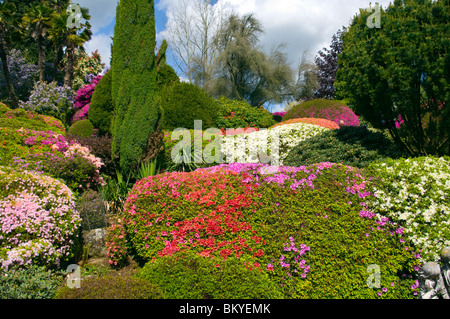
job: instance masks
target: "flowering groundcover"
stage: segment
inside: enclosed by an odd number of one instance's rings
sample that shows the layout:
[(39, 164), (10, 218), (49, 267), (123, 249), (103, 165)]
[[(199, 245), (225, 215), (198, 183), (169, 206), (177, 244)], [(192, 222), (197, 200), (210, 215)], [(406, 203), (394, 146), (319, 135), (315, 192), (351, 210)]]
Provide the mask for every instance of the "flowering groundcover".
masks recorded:
[[(414, 272), (417, 261), (415, 252), (403, 235), (403, 230), (386, 218), (382, 218), (368, 210), (364, 201), (372, 195), (366, 188), (371, 178), (366, 178), (360, 170), (339, 164), (322, 163), (299, 167), (279, 167), (275, 173), (267, 174), (270, 167), (259, 164), (225, 164), (188, 173), (167, 173), (137, 181), (127, 200), (122, 224), (116, 225), (109, 234), (107, 243), (111, 264), (118, 265), (126, 259), (128, 254), (142, 262), (155, 262), (161, 258), (188, 251), (204, 257), (225, 261), (229, 258), (240, 260), (242, 265), (250, 271), (266, 272), (286, 298), (412, 298), (415, 292), (411, 288)], [(369, 288), (367, 267), (374, 264), (379, 265), (382, 274), (380, 288)]]

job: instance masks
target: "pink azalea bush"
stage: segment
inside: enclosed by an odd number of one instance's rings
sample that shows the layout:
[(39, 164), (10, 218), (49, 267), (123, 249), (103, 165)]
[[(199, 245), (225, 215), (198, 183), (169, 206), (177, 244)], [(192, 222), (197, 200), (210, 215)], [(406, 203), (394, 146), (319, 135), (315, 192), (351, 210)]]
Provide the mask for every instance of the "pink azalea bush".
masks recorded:
[(6, 152), (5, 156), (2, 156), (2, 149), (0, 149), (0, 165), (10, 165), (20, 169), (35, 170), (53, 177), (63, 179), (66, 184), (74, 191), (81, 191), (90, 188), (94, 188), (105, 183), (100, 173), (100, 169), (103, 165), (102, 160), (94, 156), (88, 149), (73, 141), (68, 142), (63, 135), (50, 131), (36, 131), (25, 129), (17, 130), (4, 128), (0, 130), (0, 136), (4, 137), (7, 147), (5, 147)]
[(61, 181), (34, 171), (21, 171), (0, 165), (0, 268), (8, 269), (11, 265), (26, 265), (30, 264), (51, 265), (59, 265), (60, 261), (69, 258), (74, 237), (77, 233), (81, 219), (75, 208), (75, 199), (71, 190)]

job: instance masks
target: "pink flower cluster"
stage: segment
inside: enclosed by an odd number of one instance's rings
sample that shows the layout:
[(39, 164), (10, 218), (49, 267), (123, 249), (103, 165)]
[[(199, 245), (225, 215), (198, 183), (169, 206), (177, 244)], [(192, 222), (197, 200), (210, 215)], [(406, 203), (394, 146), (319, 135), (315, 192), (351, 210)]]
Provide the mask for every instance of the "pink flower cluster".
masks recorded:
[(77, 110), (73, 118), (72, 119), (72, 123), (81, 120), (86, 119), (88, 116), (89, 107), (91, 100), (93, 94), (96, 86), (102, 78), (102, 75), (97, 75), (90, 84), (84, 86), (77, 91), (74, 104), (74, 109)]
[(81, 219), (75, 208), (75, 203), (72, 191), (63, 183), (50, 177), (31, 171), (16, 172), (12, 169), (0, 167), (0, 186), (3, 190), (3, 194), (8, 194), (0, 202), (0, 267), (6, 269), (14, 264), (22, 265), (31, 263), (52, 264), (58, 265), (61, 258), (65, 257), (69, 253), (70, 247), (73, 243), (72, 239), (80, 225)]

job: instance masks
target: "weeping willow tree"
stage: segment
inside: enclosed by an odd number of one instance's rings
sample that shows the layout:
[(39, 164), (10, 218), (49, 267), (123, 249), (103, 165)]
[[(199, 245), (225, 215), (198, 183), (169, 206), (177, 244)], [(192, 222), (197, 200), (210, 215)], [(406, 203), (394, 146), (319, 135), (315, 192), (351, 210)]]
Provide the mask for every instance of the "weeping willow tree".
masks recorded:
[(115, 111), (112, 127), (113, 142), (112, 151), (124, 173), (132, 173), (137, 171), (141, 164), (149, 161), (157, 155), (160, 137), (159, 124), (163, 113), (158, 101), (157, 69), (155, 52), (156, 40), (154, 5), (154, 1), (146, 0), (121, 0), (117, 8), (116, 21), (112, 51), (112, 61), (111, 65), (112, 77), (111, 93)]
[(218, 33), (216, 39), (220, 54), (217, 59), (217, 73), (210, 94), (214, 96), (224, 95), (231, 99), (245, 100), (253, 106), (260, 106), (268, 102), (280, 102), (291, 95), (293, 74), (292, 70), (288, 64), (286, 54), (282, 52), (282, 45), (278, 46), (269, 54), (264, 53), (258, 45), (260, 36), (263, 32), (262, 25), (253, 15), (249, 14), (243, 16), (231, 15), (224, 27)]

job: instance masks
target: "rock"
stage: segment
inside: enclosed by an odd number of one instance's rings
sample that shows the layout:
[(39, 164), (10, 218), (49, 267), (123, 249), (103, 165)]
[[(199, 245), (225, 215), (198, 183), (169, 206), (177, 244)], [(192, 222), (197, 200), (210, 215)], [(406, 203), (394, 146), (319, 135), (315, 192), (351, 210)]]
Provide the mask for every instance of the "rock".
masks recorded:
[(82, 234), (84, 245), (89, 248), (89, 257), (102, 257), (106, 256), (107, 250), (106, 251), (105, 240), (107, 231), (104, 227), (91, 230), (87, 231), (82, 231)]

